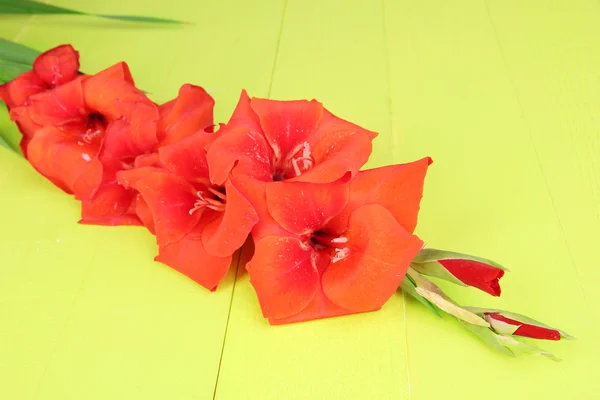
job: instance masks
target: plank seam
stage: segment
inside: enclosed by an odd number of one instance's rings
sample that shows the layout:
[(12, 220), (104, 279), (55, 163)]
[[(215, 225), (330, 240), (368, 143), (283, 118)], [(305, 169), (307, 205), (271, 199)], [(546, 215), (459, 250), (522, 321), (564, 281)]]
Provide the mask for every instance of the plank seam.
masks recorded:
[(276, 43), (275, 52), (272, 69), (271, 73), (271, 77), (268, 90), (267, 98), (271, 98), (271, 96), (274, 79), (280, 48), (281, 40), (287, 12), (288, 5), (288, 1), (285, 0), (282, 12), (281, 22), (279, 27), (279, 31)]
[[(388, 125), (390, 141), (391, 141), (390, 145), (394, 148), (395, 141), (394, 140), (395, 135), (393, 117), (393, 104), (391, 86), (391, 66), (389, 48), (388, 35), (386, 21), (385, 0), (381, 0), (381, 9), (382, 27), (384, 50), (384, 56), (385, 76), (387, 84), (386, 99), (388, 110)], [(407, 391), (408, 389), (407, 398), (408, 400), (412, 398), (411, 374), (410, 370), (409, 355), (408, 357), (409, 350), (408, 337), (406, 301), (405, 293), (402, 291), (402, 298), (404, 330), (404, 352), (406, 359), (406, 367)], [(392, 161), (396, 163), (396, 156), (394, 151), (392, 154)]]
[(215, 383), (213, 393), (213, 400), (216, 398), (217, 391), (220, 375), (223, 358), (230, 319), (236, 285), (238, 279), (238, 275), (241, 257), (244, 250), (242, 247), (239, 251), (233, 283), (231, 292), (230, 301), (227, 317), (224, 333), (220, 355)]

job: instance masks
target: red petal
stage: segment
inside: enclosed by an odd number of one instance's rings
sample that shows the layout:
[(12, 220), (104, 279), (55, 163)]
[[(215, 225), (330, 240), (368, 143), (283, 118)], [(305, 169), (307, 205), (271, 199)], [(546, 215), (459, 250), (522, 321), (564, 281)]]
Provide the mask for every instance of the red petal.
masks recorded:
[(322, 228), (343, 209), (348, 201), (349, 193), (347, 182), (348, 176), (341, 180), (331, 183), (321, 184), (301, 182), (271, 182), (266, 184), (266, 193), (267, 205), (270, 215), (285, 229), (291, 232), (302, 235), (311, 233)]
[(106, 130), (102, 154), (101, 158), (123, 158), (134, 157), (149, 151), (157, 144), (156, 127), (157, 112), (155, 107), (145, 103), (139, 102), (132, 106), (132, 117), (130, 122), (123, 119), (116, 120), (109, 124)]
[(103, 183), (98, 189), (91, 200), (82, 201), (82, 218), (80, 223), (84, 224), (105, 225), (113, 226), (116, 225), (141, 225), (141, 222), (137, 216), (128, 212), (136, 194), (133, 190), (128, 190), (122, 186), (116, 183)]
[(314, 264), (316, 255), (311, 247), (303, 245), (298, 239), (289, 237), (266, 237), (255, 243), (255, 252), (253, 257), (247, 265), (251, 283), (256, 291), (265, 318), (284, 318), (296, 314), (305, 308), (312, 300), (319, 286), (319, 274)]
[(166, 245), (180, 240), (192, 230), (198, 223), (202, 215), (202, 209), (190, 215), (190, 210), (194, 208), (194, 204), (197, 199), (196, 190), (191, 184), (181, 177), (165, 172), (161, 172), (149, 167), (126, 171), (117, 173), (119, 183), (128, 187), (132, 187), (139, 192), (150, 209), (152, 213), (159, 245)]
[(292, 177), (291, 181), (299, 181), (321, 183), (331, 182), (342, 177), (345, 173), (350, 172), (353, 177), (357, 174), (360, 169), (368, 160), (372, 151), (371, 138), (366, 134), (361, 132), (351, 133), (333, 132), (318, 138), (316, 143), (311, 144), (312, 155), (315, 162), (315, 166), (306, 172), (297, 177)]
[(4, 84), (0, 85), (0, 100), (2, 100), (7, 106), (10, 110), (11, 105), (9, 104), (10, 102), (10, 98), (8, 86), (8, 82)]
[(198, 131), (213, 125), (213, 113), (214, 101), (210, 95), (201, 87), (186, 84), (181, 87), (178, 97), (166, 107), (159, 107), (160, 117), (158, 124), (159, 137), (162, 145), (173, 143)]
[[(355, 312), (343, 308), (336, 305), (327, 298), (324, 293), (320, 284), (312, 301), (302, 310), (300, 312), (289, 317), (279, 319), (273, 318), (268, 319), (271, 325), (280, 325), (333, 317), (345, 315), (354, 314)], [(323, 270), (330, 264), (330, 254), (326, 251), (320, 251), (316, 264), (320, 274), (322, 274)]]
[(268, 210), (266, 198), (266, 182), (265, 182), (246, 176), (235, 177), (236, 186), (244, 197), (249, 201), (257, 214), (259, 221), (252, 230), (252, 236), (255, 242), (267, 236), (297, 236), (285, 230), (273, 219)]
[(496, 320), (504, 322), (511, 325), (519, 326), (516, 330), (512, 335), (547, 340), (560, 340), (561, 336), (560, 332), (556, 330), (528, 324), (515, 320), (506, 317), (498, 313), (492, 313), (488, 315)]
[(70, 45), (62, 45), (45, 52), (39, 55), (35, 60), (33, 64), (33, 68), (36, 74), (49, 85), (53, 87), (61, 85), (74, 79), (77, 77), (79, 68), (79, 53)]
[(11, 81), (10, 81), (5, 84), (0, 86), (0, 97), (7, 105), (9, 109), (23, 105), (28, 97), (48, 89), (48, 87), (44, 81), (33, 71), (29, 71), (21, 74)]
[[(10, 117), (17, 125), (23, 136), (21, 140), (21, 150), (26, 150), (27, 145), (37, 130), (41, 128), (42, 126), (31, 119), (31, 116), (29, 112), (30, 107), (26, 106), (21, 106), (17, 107), (11, 108), (10, 113)], [(27, 152), (23, 151), (23, 155), (27, 156)]]
[(215, 220), (206, 226), (202, 234), (202, 238), (205, 249), (211, 254), (220, 257), (230, 256), (244, 244), (251, 230), (258, 221), (258, 217), (250, 202), (245, 198), (235, 186), (233, 182), (229, 181), (225, 184), (226, 192), (226, 207), (222, 217)]
[(81, 200), (91, 200), (94, 195), (101, 184), (104, 170), (103, 166), (99, 159), (95, 157), (82, 169), (80, 174), (73, 184), (73, 191), (76, 199)]
[(136, 214), (139, 218), (143, 224), (151, 233), (155, 235), (156, 230), (155, 229), (154, 222), (151, 210), (141, 195), (137, 194), (134, 201), (135, 203), (135, 210)]
[(262, 129), (258, 115), (254, 111), (251, 107), (251, 101), (246, 91), (242, 90), (238, 103), (227, 125), (227, 126), (239, 128), (244, 127), (253, 132), (258, 132), (262, 133)]
[[(86, 78), (83, 82), (84, 99), (87, 106), (94, 111), (104, 116), (110, 120), (116, 120), (122, 118), (131, 119), (140, 110), (134, 106), (138, 103), (142, 103), (149, 107), (154, 108), (156, 116), (152, 116), (153, 123), (158, 120), (158, 109), (146, 96), (131, 83), (127, 81), (110, 77), (105, 74), (99, 74)], [(144, 114), (144, 118), (148, 117)]]
[(342, 119), (334, 115), (329, 111), (324, 109), (323, 115), (318, 129), (315, 133), (315, 136), (318, 137), (333, 134), (337, 136), (345, 136), (360, 133), (366, 134), (371, 140), (377, 137), (377, 133), (363, 128), (348, 121)]
[(271, 171), (273, 152), (262, 131), (258, 117), (250, 106), (250, 99), (244, 89), (230, 120), (224, 128), (220, 129), (215, 139), (207, 149), (211, 176), (211, 180), (214, 184), (221, 185), (225, 182), (233, 168), (237, 165), (236, 174), (252, 176), (265, 181), (271, 180), (272, 176)]
[[(214, 291), (219, 283), (227, 273), (231, 263), (232, 257), (216, 257), (208, 253), (205, 249), (200, 238), (195, 235), (187, 235), (179, 241), (166, 245), (159, 246), (159, 255), (154, 259), (170, 266), (179, 272), (185, 275), (209, 290)], [(204, 227), (199, 225), (197, 231)]]
[(33, 166), (43, 175), (52, 181), (68, 193), (72, 193), (74, 185), (81, 173), (91, 161), (95, 158), (98, 151), (98, 145), (79, 142), (76, 137), (60, 131), (52, 126), (47, 126), (37, 131), (34, 137), (29, 144), (27, 151), (28, 159)]
[(411, 163), (388, 166), (359, 172), (350, 184), (350, 199), (345, 209), (335, 218), (331, 222), (328, 227), (332, 232), (341, 234), (346, 229), (349, 217), (354, 210), (365, 204), (379, 204), (388, 209), (394, 216), (398, 223), (408, 231), (413, 232), (416, 226), (422, 195), (425, 175), (428, 167), (431, 163), (431, 159), (427, 157)]
[(475, 287), (494, 296), (500, 296), (501, 290), (499, 280), (504, 274), (503, 270), (486, 264), (471, 260), (457, 259), (438, 260), (438, 262), (459, 280), (469, 286)]
[(82, 78), (78, 78), (54, 89), (42, 92), (32, 96), (29, 99), (30, 108), (29, 112), (33, 121), (40, 125), (53, 125), (60, 127), (70, 125), (70, 127), (79, 129), (83, 135), (87, 129), (88, 121), (88, 116), (83, 97)]
[(251, 106), (258, 116), (264, 133), (274, 152), (275, 165), (285, 161), (287, 157), (292, 156), (301, 149), (303, 145), (316, 130), (323, 114), (323, 109), (322, 104), (314, 100), (310, 101), (301, 100), (299, 101), (279, 101), (256, 98), (251, 99)]
[[(269, 318), (270, 325), (281, 325), (308, 321), (341, 316), (355, 314), (356, 312), (342, 308), (330, 301), (324, 293), (320, 285), (312, 300), (304, 309), (297, 313), (288, 317), (282, 318)], [(373, 312), (377, 310), (369, 310)]]
[(163, 168), (159, 168), (155, 167), (145, 166), (126, 170), (118, 171), (115, 174), (117, 181), (122, 185), (127, 188), (131, 188), (135, 189), (138, 185), (139, 181), (152, 175), (153, 172), (162, 173), (168, 173)]
[(168, 169), (177, 175), (181, 176), (192, 182), (200, 182), (208, 184), (209, 173), (205, 147), (213, 138), (214, 134), (200, 131), (177, 142), (159, 149), (159, 157), (162, 164)]
[(324, 272), (322, 280), (323, 289), (328, 298), (341, 307), (355, 311), (370, 311), (381, 307), (394, 293), (403, 279), (411, 261), (423, 246), (423, 242), (417, 237), (409, 233), (396, 222), (392, 214), (384, 208), (378, 205), (366, 205), (355, 210), (350, 217), (349, 228), (345, 235), (347, 239), (349, 255), (341, 260), (331, 264)]
[(125, 81), (134, 85), (134, 81), (129, 68), (125, 62), (119, 62), (108, 68), (95, 74), (94, 77), (96, 79), (115, 79)]
[(235, 175), (246, 175), (264, 181), (272, 181), (272, 156), (270, 147), (261, 133), (250, 130), (244, 127), (230, 127), (228, 126), (219, 131), (215, 139), (207, 148), (207, 158), (210, 168), (210, 181), (217, 185), (221, 185), (226, 181), (235, 166)]
[(134, 163), (134, 168), (149, 167), (164, 167), (160, 161), (158, 153), (151, 153), (149, 154), (143, 154), (135, 158)]

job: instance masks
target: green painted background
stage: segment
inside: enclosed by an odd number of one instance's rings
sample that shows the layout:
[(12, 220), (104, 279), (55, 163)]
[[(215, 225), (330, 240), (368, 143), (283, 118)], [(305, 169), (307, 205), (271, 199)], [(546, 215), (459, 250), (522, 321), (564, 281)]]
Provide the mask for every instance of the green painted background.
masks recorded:
[[(24, 160), (0, 148), (0, 398), (8, 400), (201, 399), (478, 399), (600, 399), (598, 368), (600, 329), (600, 266), (597, 249), (600, 238), (600, 2), (593, 0), (403, 0), (173, 1), (108, 0), (100, 2), (53, 0), (54, 4), (92, 12), (153, 15), (193, 21), (194, 26), (160, 27), (76, 17), (0, 17), (0, 36), (43, 50), (67, 42), (81, 51), (82, 69), (90, 74), (121, 60), (128, 61), (137, 82), (158, 103), (174, 97), (182, 83), (203, 85), (216, 99), (216, 120), (226, 122), (243, 87), (253, 96), (281, 99), (316, 98), (335, 114), (379, 132), (369, 167), (433, 156), (417, 232), (429, 246), (473, 254), (497, 260), (511, 270), (503, 280), (503, 296), (497, 300), (474, 290), (444, 284), (448, 293), (461, 303), (514, 310), (568, 331), (579, 341), (542, 344), (565, 360), (561, 364), (538, 358), (511, 359), (491, 351), (452, 320), (439, 320), (414, 301), (396, 294), (380, 312), (271, 328), (261, 316), (258, 302), (246, 276), (233, 270), (217, 292), (212, 294), (152, 259), (155, 252), (153, 238), (141, 228), (77, 226), (78, 205), (35, 173)], [(5, 112), (0, 112), (0, 129), (18, 138)]]

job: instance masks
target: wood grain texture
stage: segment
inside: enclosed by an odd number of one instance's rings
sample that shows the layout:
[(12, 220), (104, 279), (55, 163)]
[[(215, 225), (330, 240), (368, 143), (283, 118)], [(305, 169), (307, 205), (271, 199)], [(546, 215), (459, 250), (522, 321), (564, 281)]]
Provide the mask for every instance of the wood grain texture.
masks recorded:
[[(0, 276), (0, 398), (15, 399), (360, 399), (365, 398), (422, 400), (435, 398), (596, 399), (600, 386), (595, 370), (600, 349), (594, 342), (600, 335), (600, 271), (595, 253), (600, 235), (600, 24), (600, 3), (588, 0), (461, 0), (451, 3), (438, 0), (304, 0), (198, 2), (189, 0), (150, 3), (137, 0), (109, 0), (102, 3), (56, 0), (54, 4), (96, 12), (157, 15), (195, 22), (184, 28), (143, 26), (75, 17), (0, 18), (0, 35), (43, 50), (68, 41), (81, 51), (83, 71), (94, 72), (122, 59), (129, 63), (139, 86), (159, 102), (172, 98), (184, 82), (202, 85), (217, 99), (216, 121), (226, 122), (243, 87), (253, 96), (281, 99), (317, 98), (333, 113), (380, 133), (367, 168), (432, 156), (417, 233), (431, 246), (495, 259), (512, 270), (503, 278), (501, 299), (449, 284), (440, 285), (460, 303), (513, 310), (562, 328), (579, 341), (539, 344), (566, 360), (559, 364), (534, 357), (514, 360), (493, 352), (453, 321), (435, 318), (416, 302), (396, 294), (380, 312), (271, 328), (262, 317), (254, 291), (241, 268), (235, 281), (235, 267), (216, 294), (207, 292), (151, 259), (155, 250), (152, 238), (138, 228), (105, 228), (76, 225), (78, 206), (39, 176), (24, 161), (0, 148)], [(3, 114), (0, 129), (9, 130), (16, 144), (18, 133)], [(242, 265), (252, 252), (242, 252)]]

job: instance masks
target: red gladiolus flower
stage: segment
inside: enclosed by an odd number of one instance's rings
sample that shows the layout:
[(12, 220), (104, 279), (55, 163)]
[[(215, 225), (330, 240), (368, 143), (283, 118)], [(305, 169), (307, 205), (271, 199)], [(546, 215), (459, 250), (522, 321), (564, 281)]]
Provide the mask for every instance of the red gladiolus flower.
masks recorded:
[[(191, 85), (184, 85), (180, 90), (178, 97), (162, 106), (157, 107), (140, 92), (122, 94), (114, 103), (102, 104), (103, 97), (89, 99), (104, 108), (104, 113), (117, 118), (107, 129), (99, 160), (102, 167), (102, 174), (92, 168), (87, 175), (92, 183), (94, 177), (101, 176), (101, 187), (91, 200), (83, 203), (83, 222), (98, 224), (139, 224), (141, 220), (152, 232), (154, 228), (145, 203), (134, 191), (117, 184), (116, 172), (130, 169), (141, 165), (151, 165), (148, 160), (158, 156), (154, 153), (162, 143), (172, 142), (190, 135), (196, 131), (212, 125), (212, 113), (214, 101), (202, 88)], [(100, 88), (90, 88), (90, 93), (100, 93)], [(103, 85), (101, 81), (96, 81), (95, 85)], [(132, 87), (120, 84), (128, 89)], [(127, 104), (131, 106), (128, 111)]]
[[(348, 172), (342, 179), (331, 183), (318, 184), (305, 182), (275, 182), (266, 184), (266, 208), (268, 225), (274, 222), (279, 226), (263, 228), (255, 236), (255, 254), (247, 266), (251, 282), (257, 293), (264, 315), (273, 325), (377, 310), (392, 296), (403, 278), (412, 259), (423, 246), (422, 242), (403, 227), (392, 212), (378, 202), (377, 196), (366, 201), (367, 195), (379, 192), (377, 180), (371, 180), (371, 184), (347, 184), (352, 173)], [(398, 187), (400, 198), (416, 199), (417, 205), (407, 203), (407, 208), (417, 212), (422, 183), (413, 187)], [(389, 171), (381, 170), (374, 173), (371, 178), (385, 178)], [(429, 163), (427, 159), (422, 162), (424, 171)], [(265, 219), (259, 210), (262, 226)], [(250, 179), (239, 178), (247, 183)], [(410, 191), (419, 192), (416, 196)], [(348, 207), (352, 209), (344, 214)]]
[(211, 166), (211, 181), (216, 184), (224, 182), (235, 167), (234, 174), (251, 176), (263, 181), (279, 181), (288, 179), (296, 181), (323, 182), (332, 182), (340, 178), (349, 171), (354, 175), (368, 161), (372, 148), (371, 141), (377, 134), (334, 116), (317, 101), (279, 101), (248, 97), (244, 90), (238, 104), (229, 122), (220, 132), (218, 136), (208, 149), (208, 160)]
[(137, 155), (150, 151), (158, 142), (156, 135), (157, 108), (144, 94), (135, 88), (128, 68), (125, 63), (120, 63), (93, 76), (82, 75), (74, 80), (50, 90), (30, 96), (24, 105), (11, 110), (11, 115), (16, 121), (29, 120), (38, 126), (27, 148), (27, 158), (36, 169), (66, 192), (75, 194), (76, 198), (82, 201), (82, 222), (108, 225), (125, 224), (139, 224), (139, 218), (128, 211), (135, 194), (116, 184), (115, 174), (118, 170), (127, 168)]
[(214, 134), (201, 131), (159, 149), (157, 159), (149, 158), (140, 162), (157, 164), (118, 173), (119, 183), (139, 191), (142, 210), (145, 215), (142, 219), (152, 219), (146, 225), (156, 232), (159, 254), (156, 259), (174, 268), (210, 290), (214, 290), (227, 271), (231, 262), (232, 254), (243, 245), (252, 228), (259, 220), (251, 204), (241, 193), (234, 179), (229, 179), (222, 185), (214, 185), (210, 183), (205, 147), (213, 138)]
[(184, 84), (177, 98), (159, 108), (134, 86), (133, 78), (126, 64), (120, 63), (93, 76), (81, 76), (67, 83), (67, 72), (51, 75), (48, 71), (58, 70), (56, 66), (65, 58), (65, 51), (38, 60), (34, 67), (46, 80), (51, 80), (53, 85), (65, 83), (53, 89), (29, 96), (23, 105), (11, 109), (11, 115), (17, 122), (31, 127), (33, 141), (27, 147), (29, 160), (35, 168), (67, 193), (73, 193), (82, 203), (82, 222), (102, 225), (141, 224), (137, 209), (144, 215), (142, 201), (137, 199), (135, 192), (117, 184), (115, 174), (119, 171), (133, 168), (136, 158), (156, 150), (160, 142), (175, 141), (212, 124), (213, 99), (201, 88)]
[[(79, 63), (79, 54), (69, 45), (62, 45), (47, 51), (39, 55), (34, 62), (33, 70), (24, 73), (6, 84), (0, 86), (0, 97), (6, 104), (9, 110), (24, 105), (29, 97), (34, 95), (59, 86), (75, 79), (78, 75)], [(26, 155), (27, 147), (29, 141), (35, 132), (40, 126), (30, 119), (26, 117), (15, 120), (23, 136), (20, 145), (23, 154)]]

